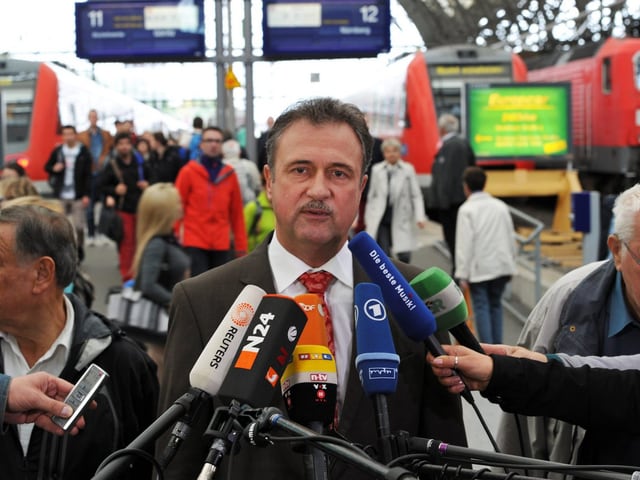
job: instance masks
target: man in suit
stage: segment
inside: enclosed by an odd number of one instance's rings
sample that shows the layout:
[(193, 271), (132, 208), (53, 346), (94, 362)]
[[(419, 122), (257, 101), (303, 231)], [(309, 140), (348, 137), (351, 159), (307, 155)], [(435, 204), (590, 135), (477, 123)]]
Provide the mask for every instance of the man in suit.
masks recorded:
[[(165, 354), (166, 371), (162, 380), (161, 412), (188, 390), (188, 374), (207, 342), (243, 287), (248, 284), (260, 286), (268, 292), (294, 296), (306, 291), (300, 279), (301, 274), (319, 271), (329, 272), (334, 278), (324, 297), (331, 315), (338, 376), (338, 432), (352, 442), (369, 445), (377, 443), (372, 401), (365, 397), (354, 368), (355, 344), (353, 309), (353, 290), (356, 283), (370, 281), (347, 248), (348, 232), (357, 214), (361, 195), (367, 179), (365, 172), (371, 157), (372, 141), (363, 115), (356, 107), (333, 99), (320, 98), (299, 102), (276, 119), (268, 144), (268, 163), (264, 170), (267, 190), (276, 218), (275, 232), (250, 254), (178, 284), (174, 290), (170, 312), (171, 324)], [(400, 357), (398, 391), (388, 399), (392, 431), (405, 430), (413, 435), (438, 438), (457, 445), (467, 445), (459, 399), (445, 392), (437, 383), (425, 361), (425, 345), (407, 340), (393, 319), (391, 325), (396, 349)], [(266, 480), (303, 478), (302, 456), (293, 452), (288, 444), (279, 444), (263, 449), (244, 444), (238, 455), (226, 457), (221, 470), (232, 469), (234, 479), (260, 478)], [(211, 404), (195, 424), (192, 432), (165, 473), (167, 479), (193, 478), (201, 468), (211, 442), (203, 440), (202, 433), (213, 412)], [(332, 459), (331, 479), (370, 478), (353, 468)], [(405, 264), (397, 264), (406, 278), (413, 278), (420, 270)], [(284, 410), (281, 394), (276, 393), (271, 404)], [(159, 440), (158, 448), (165, 448), (167, 436)]]
[(441, 139), (441, 145), (436, 155), (432, 168), (432, 183), (428, 197), (427, 208), (427, 215), (442, 225), (444, 238), (451, 256), (452, 276), (455, 269), (456, 224), (458, 210), (466, 198), (463, 188), (463, 182), (462, 175), (465, 168), (475, 165), (475, 155), (467, 140), (458, 134), (459, 121), (456, 116), (447, 113), (441, 115), (438, 120), (438, 126)]

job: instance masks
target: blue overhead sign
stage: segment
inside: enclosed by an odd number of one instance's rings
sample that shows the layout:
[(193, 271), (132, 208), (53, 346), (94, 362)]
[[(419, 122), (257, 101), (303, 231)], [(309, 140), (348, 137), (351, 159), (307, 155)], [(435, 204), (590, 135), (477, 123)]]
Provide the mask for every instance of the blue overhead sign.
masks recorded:
[(203, 0), (150, 0), (146, 1), (94, 1), (76, 4), (76, 55), (97, 62), (115, 61), (120, 62), (165, 61), (187, 61), (202, 60), (205, 56)]
[(319, 1), (263, 0), (263, 56), (269, 59), (295, 59), (375, 56), (390, 49), (390, 11), (389, 0), (323, 0)]

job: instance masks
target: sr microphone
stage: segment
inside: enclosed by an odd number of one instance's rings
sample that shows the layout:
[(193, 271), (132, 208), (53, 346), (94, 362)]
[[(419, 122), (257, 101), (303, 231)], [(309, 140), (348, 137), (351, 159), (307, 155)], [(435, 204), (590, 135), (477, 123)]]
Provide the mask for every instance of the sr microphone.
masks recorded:
[(175, 425), (172, 431), (170, 439), (160, 460), (161, 466), (166, 466), (172, 460), (181, 444), (190, 432), (190, 426), (203, 400), (217, 395), (223, 381), (239, 348), (243, 338), (258, 305), (266, 293), (263, 289), (254, 285), (247, 285), (240, 293), (222, 320), (190, 371), (189, 378), (191, 389), (187, 395), (192, 395), (191, 406), (187, 412)]
[(461, 345), (481, 353), (485, 353), (477, 339), (467, 326), (466, 321), (468, 314), (467, 305), (462, 292), (458, 286), (446, 272), (437, 267), (431, 267), (415, 277), (410, 283), (435, 317), (438, 331), (449, 331)]
[(394, 456), (391, 444), (391, 432), (387, 401), (387, 395), (396, 392), (400, 358), (396, 353), (380, 288), (374, 283), (361, 283), (355, 286), (354, 299), (354, 315), (356, 323), (356, 339), (357, 355), (355, 361), (361, 383), (367, 396), (371, 397), (374, 402), (377, 432), (382, 454), (382, 462), (386, 464), (392, 460)]
[(277, 294), (268, 294), (263, 296), (246, 331), (236, 355), (218, 392), (218, 397), (224, 402), (231, 405), (227, 416), (214, 414), (205, 435), (214, 437), (213, 441), (198, 480), (209, 480), (213, 477), (224, 456), (241, 433), (237, 428), (237, 418), (247, 406), (242, 404), (257, 406), (269, 405), (273, 401), (274, 391), (277, 386), (307, 320), (306, 315), (293, 298)]
[[(381, 248), (367, 232), (363, 231), (355, 235), (349, 242), (348, 246), (362, 267), (369, 276), (381, 289), (384, 300), (397, 322), (408, 337), (416, 341), (424, 341), (429, 351), (435, 356), (447, 355), (439, 342), (433, 335), (436, 330), (436, 323), (434, 315), (426, 306), (415, 291), (406, 280)], [(474, 401), (469, 389), (465, 389), (461, 395), (472, 405)]]

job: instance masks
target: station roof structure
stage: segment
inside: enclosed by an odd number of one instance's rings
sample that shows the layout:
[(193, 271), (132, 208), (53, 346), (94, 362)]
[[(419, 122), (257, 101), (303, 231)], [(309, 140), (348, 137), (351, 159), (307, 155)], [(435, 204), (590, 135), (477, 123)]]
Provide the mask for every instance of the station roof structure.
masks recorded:
[(463, 43), (476, 43), (519, 51), (552, 51), (558, 47), (579, 45), (591, 41), (598, 41), (605, 37), (621, 32), (629, 35), (638, 36), (640, 14), (628, 5), (626, 0), (613, 0), (597, 2), (590, 0), (573, 0), (573, 5), (567, 6), (567, 2), (556, 0), (398, 0), (418, 29), (427, 47)]

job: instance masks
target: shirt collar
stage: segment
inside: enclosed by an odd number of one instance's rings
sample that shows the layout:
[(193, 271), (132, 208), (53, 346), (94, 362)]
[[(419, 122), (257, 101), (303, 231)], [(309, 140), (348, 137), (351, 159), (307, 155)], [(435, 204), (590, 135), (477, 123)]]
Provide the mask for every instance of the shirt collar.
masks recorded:
[(277, 269), (272, 269), (274, 284), (277, 292), (281, 293), (294, 283), (302, 273), (309, 271), (315, 271), (324, 270), (330, 273), (339, 281), (349, 287), (353, 288), (352, 254), (348, 247), (346, 242), (336, 255), (323, 265), (317, 268), (313, 268), (286, 250), (278, 240), (276, 231), (274, 234), (268, 249), (269, 260), (271, 265), (279, 265)]
[(608, 337), (610, 338), (621, 332), (626, 326), (634, 322), (633, 318), (628, 311), (625, 301), (623, 292), (622, 277), (621, 273), (616, 271), (616, 278), (613, 290), (609, 300), (609, 308), (610, 312), (609, 319)]

